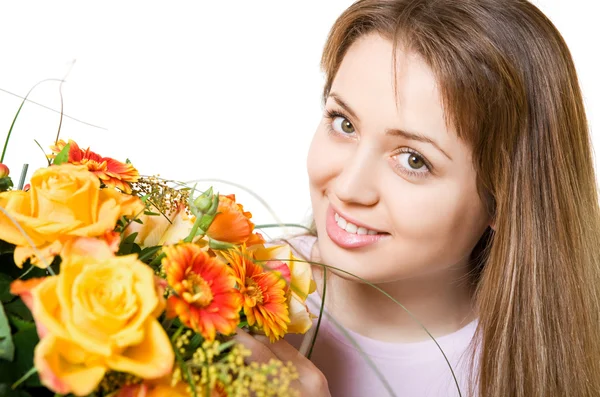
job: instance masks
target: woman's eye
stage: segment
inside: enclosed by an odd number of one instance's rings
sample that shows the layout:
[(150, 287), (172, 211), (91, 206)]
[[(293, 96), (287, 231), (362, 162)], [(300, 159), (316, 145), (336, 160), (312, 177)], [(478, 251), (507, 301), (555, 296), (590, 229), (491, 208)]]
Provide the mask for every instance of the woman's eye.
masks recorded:
[(398, 163), (398, 167), (400, 167), (402, 171), (414, 174), (425, 174), (429, 172), (429, 167), (423, 157), (415, 153), (409, 152), (403, 152), (396, 156)]
[(355, 132), (355, 131), (354, 127), (350, 121), (343, 117), (337, 116), (332, 120), (333, 129), (337, 132), (344, 134), (351, 134)]

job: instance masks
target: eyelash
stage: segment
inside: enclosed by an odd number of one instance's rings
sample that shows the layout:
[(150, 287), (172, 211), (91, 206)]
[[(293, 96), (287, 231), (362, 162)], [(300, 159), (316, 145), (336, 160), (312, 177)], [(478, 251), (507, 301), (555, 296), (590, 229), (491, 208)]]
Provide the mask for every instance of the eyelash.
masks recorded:
[(418, 157), (423, 161), (426, 171), (412, 171), (402, 166), (396, 161), (394, 163), (394, 168), (401, 172), (406, 174), (412, 177), (419, 178), (423, 178), (429, 176), (432, 172), (433, 168), (429, 162), (425, 157), (415, 150), (407, 147), (401, 147), (398, 151), (393, 157), (395, 157), (403, 153), (408, 153), (414, 155)]
[[(397, 149), (396, 153), (392, 157), (394, 158), (403, 153), (409, 153), (418, 157), (422, 160), (425, 166), (426, 170), (425, 172), (411, 171), (401, 165), (395, 160), (393, 167), (400, 172), (415, 178), (423, 178), (429, 176), (432, 172), (433, 167), (427, 159), (417, 151), (413, 149), (405, 147), (401, 148)], [(349, 134), (342, 134), (332, 128), (332, 124), (336, 117), (340, 117), (350, 121), (350, 118), (345, 114), (339, 111), (326, 109), (325, 116), (327, 121), (328, 134), (333, 135), (341, 136), (347, 139)]]
[[(350, 120), (348, 116), (340, 112), (333, 110), (326, 110), (326, 118), (328, 121), (327, 125), (329, 134), (333, 134), (340, 135), (340, 133), (339, 133), (333, 129), (332, 124), (334, 119), (338, 117), (345, 118), (343, 119)], [(347, 137), (348, 133), (343, 135)]]

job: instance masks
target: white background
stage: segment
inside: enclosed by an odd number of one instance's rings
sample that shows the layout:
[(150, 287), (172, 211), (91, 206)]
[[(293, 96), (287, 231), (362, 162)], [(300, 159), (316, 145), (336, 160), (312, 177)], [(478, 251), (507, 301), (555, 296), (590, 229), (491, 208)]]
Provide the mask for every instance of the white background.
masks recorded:
[[(321, 95), (323, 77), (319, 67), (321, 51), (329, 30), (338, 15), (351, 4), (352, 0), (252, 1), (231, 1), (110, 2), (66, 1), (3, 1), (0, 5), (0, 89), (24, 96), (35, 83), (48, 78), (62, 78), (70, 70), (63, 88), (64, 114), (103, 128), (96, 128), (64, 117), (61, 135), (64, 139), (73, 138), (84, 148), (89, 146), (99, 154), (122, 160), (129, 158), (143, 175), (158, 174), (164, 177), (186, 181), (197, 178), (221, 178), (247, 186), (267, 201), (283, 222), (304, 222), (310, 211), (305, 162), (308, 145), (322, 114)], [(579, 73), (596, 149), (600, 144), (600, 61), (598, 53), (600, 33), (592, 0), (537, 0), (536, 4), (554, 21), (570, 47)], [(46, 147), (54, 141), (60, 115), (28, 102), (16, 122), (5, 163), (11, 168), (13, 179), (17, 180), (23, 164), (30, 163), (29, 178), (34, 169), (44, 164), (44, 158), (34, 139)], [(1, 144), (22, 100), (0, 90), (0, 140)], [(29, 99), (55, 109), (60, 109), (59, 83), (47, 82), (35, 89)], [(233, 188), (219, 185), (222, 193), (237, 192), (246, 208), (253, 212), (257, 223), (271, 223), (273, 219), (259, 202)]]

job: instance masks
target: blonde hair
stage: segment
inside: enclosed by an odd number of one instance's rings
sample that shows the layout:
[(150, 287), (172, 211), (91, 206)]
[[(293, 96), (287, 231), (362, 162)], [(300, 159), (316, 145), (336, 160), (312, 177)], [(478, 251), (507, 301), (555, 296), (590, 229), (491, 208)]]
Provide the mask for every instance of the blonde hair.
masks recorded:
[(475, 248), (473, 255), (479, 323), (476, 339), (479, 343), (475, 384), (481, 397), (600, 396), (600, 257), (600, 217), (589, 132), (577, 76), (569, 50), (556, 28), (533, 4), (521, 0), (362, 0), (355, 3), (339, 17), (331, 31), (323, 53), (322, 66), (326, 74), (324, 97), (328, 96), (333, 80), (347, 50), (362, 35), (376, 33), (394, 42), (396, 52), (398, 45), (422, 56), (437, 76), (448, 121), (472, 148), (480, 194), (494, 220), (494, 231), (488, 230)]

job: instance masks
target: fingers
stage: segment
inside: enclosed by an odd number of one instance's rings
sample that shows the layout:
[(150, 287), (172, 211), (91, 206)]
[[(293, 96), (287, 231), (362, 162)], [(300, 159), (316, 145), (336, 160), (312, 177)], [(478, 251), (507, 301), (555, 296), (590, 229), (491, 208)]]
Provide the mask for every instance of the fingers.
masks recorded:
[(249, 358), (253, 361), (267, 362), (269, 359), (274, 358), (278, 359), (284, 362), (289, 361), (296, 362), (305, 358), (295, 348), (286, 341), (282, 339), (273, 343), (269, 342), (269, 338), (263, 335), (251, 335), (243, 330), (238, 329), (234, 339), (243, 344), (252, 351), (253, 355)]
[(256, 362), (265, 363), (272, 359), (278, 359), (283, 362), (291, 362), (298, 372), (300, 378), (292, 383), (292, 387), (300, 391), (302, 396), (309, 396), (313, 397), (330, 396), (326, 379), (322, 372), (318, 370), (316, 366), (301, 354), (294, 347), (284, 340), (280, 340), (274, 343), (270, 343), (267, 337), (260, 335), (253, 336), (242, 330), (238, 329), (234, 339), (249, 349), (252, 353), (249, 359)]
[(277, 357), (267, 346), (257, 339), (241, 329), (237, 329), (236, 334), (233, 338), (244, 346), (251, 351), (251, 356), (249, 357), (249, 361), (253, 361), (261, 363), (266, 363), (272, 359), (276, 359)]
[(299, 351), (286, 341), (282, 339), (278, 341), (273, 343), (269, 343), (268, 338), (265, 338), (268, 347), (275, 355), (278, 358), (283, 362), (290, 361), (294, 363), (305, 360), (308, 361), (305, 357), (300, 354)]

